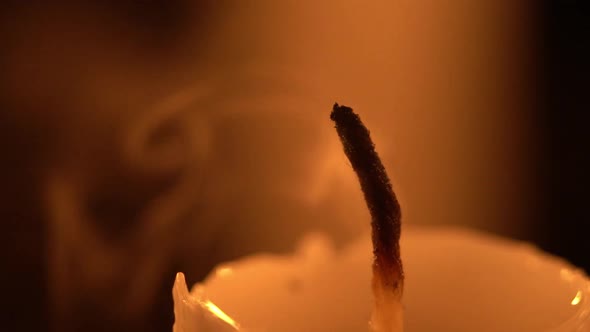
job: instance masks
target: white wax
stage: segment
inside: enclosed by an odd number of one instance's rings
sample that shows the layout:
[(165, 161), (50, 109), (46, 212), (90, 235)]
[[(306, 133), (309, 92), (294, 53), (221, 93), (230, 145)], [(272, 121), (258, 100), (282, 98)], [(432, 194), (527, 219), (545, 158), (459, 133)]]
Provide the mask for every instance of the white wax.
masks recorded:
[[(465, 230), (444, 228), (434, 229), (406, 228), (402, 236), (401, 246), (406, 275), (403, 303), (405, 332), (546, 332), (590, 332), (590, 283), (585, 275), (560, 259), (547, 255), (526, 244)], [(256, 255), (222, 265), (201, 284), (192, 289), (192, 293), (202, 299), (210, 300), (242, 326), (268, 332), (324, 332), (328, 331), (355, 332), (367, 331), (372, 307), (371, 281), (371, 245), (368, 235), (341, 251), (335, 252), (324, 237), (312, 236), (304, 241), (295, 254), (288, 256)], [(174, 332), (201, 332), (210, 330), (196, 329), (175, 329), (209, 317), (202, 314), (178, 316)], [(187, 307), (187, 301), (178, 301), (175, 297), (175, 312), (182, 310), (204, 310), (198, 306)]]
[(236, 331), (241, 328), (238, 323), (232, 318), (226, 314), (215, 304), (204, 296), (203, 291), (204, 289), (200, 286), (196, 286), (191, 295), (189, 293), (186, 284), (185, 278), (182, 273), (177, 273), (173, 291), (175, 321), (173, 328), (173, 332), (191, 332), (195, 331), (204, 332), (227, 332)]

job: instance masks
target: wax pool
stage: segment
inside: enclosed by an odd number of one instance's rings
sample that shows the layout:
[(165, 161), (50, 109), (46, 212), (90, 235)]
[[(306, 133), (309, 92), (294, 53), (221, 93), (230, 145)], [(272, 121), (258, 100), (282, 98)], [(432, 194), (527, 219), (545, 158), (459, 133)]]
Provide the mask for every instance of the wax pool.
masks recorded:
[[(405, 290), (403, 299), (405, 332), (505, 332), (509, 331), (520, 332), (590, 332), (590, 283), (583, 273), (562, 260), (543, 253), (526, 244), (466, 230), (447, 228), (430, 229), (407, 228), (402, 236), (401, 245), (406, 274)], [(368, 234), (341, 251), (334, 251), (325, 237), (315, 235), (307, 238), (293, 255), (283, 256), (260, 254), (219, 266), (203, 283), (195, 286), (189, 295), (181, 275), (174, 287), (176, 322), (174, 332), (266, 331), (271, 332), (323, 332), (327, 331), (354, 332), (367, 331), (372, 307), (371, 281), (371, 245)]]

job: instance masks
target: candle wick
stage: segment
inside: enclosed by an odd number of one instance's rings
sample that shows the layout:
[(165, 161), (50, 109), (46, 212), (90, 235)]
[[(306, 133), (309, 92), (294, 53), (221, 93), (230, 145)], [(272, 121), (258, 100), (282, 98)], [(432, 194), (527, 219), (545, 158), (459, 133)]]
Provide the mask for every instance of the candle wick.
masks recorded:
[(371, 140), (369, 130), (365, 127), (360, 118), (350, 107), (341, 106), (336, 103), (333, 108), (330, 117), (335, 123), (337, 132), (343, 145), (344, 151), (358, 177), (365, 200), (371, 216), (372, 239), (374, 259), (373, 264), (373, 274), (374, 282), (380, 283), (382, 288), (392, 290), (400, 296), (403, 288), (403, 270), (400, 255), (399, 241), (401, 233), (401, 210), (388, 176)]

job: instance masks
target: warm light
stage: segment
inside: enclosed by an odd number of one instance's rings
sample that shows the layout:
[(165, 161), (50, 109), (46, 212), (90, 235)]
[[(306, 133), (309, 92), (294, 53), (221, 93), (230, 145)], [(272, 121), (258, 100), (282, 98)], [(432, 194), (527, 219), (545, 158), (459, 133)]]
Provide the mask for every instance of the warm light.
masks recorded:
[(220, 319), (233, 327), (238, 331), (239, 327), (235, 320), (233, 319), (213, 303), (210, 301), (204, 301), (204, 306), (212, 313), (217, 317)]
[(229, 276), (233, 273), (233, 269), (229, 267), (221, 267), (216, 269), (216, 275), (220, 277), (225, 277)]
[(582, 292), (580, 291), (578, 291), (576, 295), (572, 301), (571, 300), (571, 305), (577, 305), (581, 302), (582, 296)]
[(572, 281), (574, 277), (574, 274), (570, 269), (564, 268), (562, 270), (561, 268), (560, 274), (561, 278), (569, 282), (571, 282)]

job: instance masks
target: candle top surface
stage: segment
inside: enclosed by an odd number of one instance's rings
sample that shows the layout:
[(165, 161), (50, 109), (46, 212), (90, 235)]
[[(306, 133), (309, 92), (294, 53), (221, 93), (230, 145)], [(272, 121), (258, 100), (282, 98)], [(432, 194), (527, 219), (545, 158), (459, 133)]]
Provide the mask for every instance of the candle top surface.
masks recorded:
[[(401, 239), (402, 256), (406, 263), (406, 288), (403, 299), (406, 332), (465, 332), (469, 331), (490, 332), (504, 331), (535, 332), (581, 332), (590, 329), (590, 283), (583, 273), (562, 260), (541, 252), (527, 244), (467, 230), (448, 228), (425, 229), (408, 227)], [(371, 308), (370, 278), (371, 242), (368, 234), (338, 253), (323, 236), (313, 236), (305, 240), (294, 254), (285, 256), (261, 254), (247, 257), (237, 261), (221, 265), (202, 283), (193, 288), (191, 294), (211, 301), (233, 320), (247, 328), (270, 332), (333, 331), (354, 332), (367, 331)], [(201, 332), (210, 330), (175, 329), (188, 322), (180, 321), (178, 314), (174, 332)], [(175, 297), (175, 312), (186, 306), (187, 300), (179, 301)], [(204, 319), (203, 314), (184, 316), (194, 320)]]

